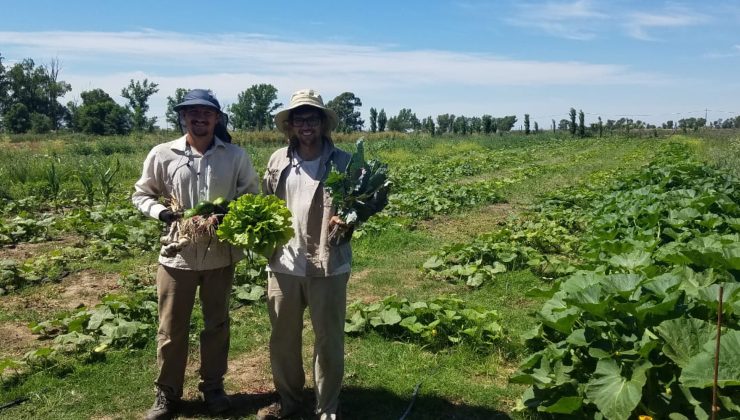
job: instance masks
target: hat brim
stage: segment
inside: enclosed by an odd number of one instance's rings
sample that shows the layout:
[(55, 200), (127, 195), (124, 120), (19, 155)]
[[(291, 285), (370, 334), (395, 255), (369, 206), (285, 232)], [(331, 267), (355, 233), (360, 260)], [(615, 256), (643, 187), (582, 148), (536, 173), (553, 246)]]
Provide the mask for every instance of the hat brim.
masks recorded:
[(328, 123), (322, 129), (322, 133), (327, 135), (338, 127), (338, 118), (336, 112), (329, 108), (317, 106), (314, 102), (306, 101), (299, 101), (291, 106), (282, 110), (275, 115), (274, 119), (277, 129), (289, 137), (292, 133), (292, 131), (288, 119), (291, 111), (301, 106), (308, 105), (321, 111), (325, 116)]
[(191, 99), (178, 104), (173, 107), (173, 110), (177, 112), (182, 109), (187, 107), (198, 106), (204, 106), (209, 107), (218, 111), (221, 112), (220, 108), (219, 108), (212, 103), (206, 100), (202, 99)]

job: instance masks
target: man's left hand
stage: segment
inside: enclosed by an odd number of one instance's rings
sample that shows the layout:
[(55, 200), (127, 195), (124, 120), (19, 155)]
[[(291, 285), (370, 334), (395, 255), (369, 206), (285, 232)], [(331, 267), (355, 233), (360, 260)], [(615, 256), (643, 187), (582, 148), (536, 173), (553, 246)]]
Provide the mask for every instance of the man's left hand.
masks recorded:
[(333, 215), (335, 216), (332, 216), (329, 222), (329, 228), (332, 229), (336, 227), (340, 229), (349, 229), (351, 226), (343, 221), (338, 215)]

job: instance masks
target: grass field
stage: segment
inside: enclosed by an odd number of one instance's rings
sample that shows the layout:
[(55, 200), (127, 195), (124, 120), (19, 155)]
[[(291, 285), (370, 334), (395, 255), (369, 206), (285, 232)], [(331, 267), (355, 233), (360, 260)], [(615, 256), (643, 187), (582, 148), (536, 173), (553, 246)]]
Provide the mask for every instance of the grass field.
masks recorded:
[[(737, 133), (721, 137), (705, 135), (650, 138), (619, 137), (576, 139), (548, 134), (453, 138), (398, 136), (367, 137), (367, 155), (388, 162), (397, 193), (383, 217), (375, 218), (363, 235), (353, 240), (354, 258), (348, 301), (368, 305), (393, 295), (411, 301), (430, 301), (439, 297), (456, 296), (472, 309), (495, 311), (503, 331), (493, 344), (469, 343), (434, 345), (416, 337), (394, 335), (381, 328), (347, 336), (345, 381), (341, 401), (347, 419), (398, 419), (411, 405), (410, 419), (531, 418), (535, 414), (513, 410), (526, 387), (508, 381), (529, 352), (521, 337), (538, 323), (532, 315), (548, 299), (526, 295), (527, 290), (551, 284), (554, 276), (524, 267), (511, 268), (476, 287), (442, 279), (423, 269), (426, 262), (446, 245), (468, 243), (483, 233), (496, 232), (513, 221), (538, 219), (531, 207), (564, 188), (606, 186), (616, 178), (635, 173), (662, 154), (670, 144), (678, 144), (697, 158), (737, 175), (740, 164), (740, 138)], [(141, 418), (152, 402), (155, 367), (154, 325), (143, 315), (135, 333), (112, 341), (104, 352), (92, 350), (99, 345), (77, 336), (63, 347), (55, 337), (59, 330), (74, 331), (68, 319), (82, 308), (95, 308), (107, 295), (128, 296), (150, 293), (156, 266), (158, 224), (137, 215), (128, 199), (147, 151), (165, 137), (148, 136), (143, 138), (48, 138), (36, 141), (4, 141), (7, 151), (0, 159), (3, 225), (0, 234), (4, 292), (0, 297), (0, 362), (3, 369), (0, 404), (17, 403), (0, 409), (0, 419), (44, 418), (84, 419)], [(233, 397), (234, 409), (227, 414), (231, 418), (253, 418), (258, 407), (274, 399), (267, 348), (269, 325), (264, 299), (257, 302), (234, 300), (232, 338), (226, 389)], [(182, 418), (208, 418), (197, 391), (197, 331), (202, 321), (195, 310)], [(250, 152), (257, 168), (264, 168), (267, 158), (281, 143), (236, 138)], [(311, 335), (309, 323), (304, 333), (305, 365), (310, 377)], [(99, 174), (118, 168), (108, 192)], [(351, 152), (355, 136), (341, 136), (339, 146)], [(32, 334), (28, 324), (42, 324), (42, 334)], [(245, 275), (243, 282), (262, 282), (260, 276)], [(37, 349), (56, 346), (51, 355)]]

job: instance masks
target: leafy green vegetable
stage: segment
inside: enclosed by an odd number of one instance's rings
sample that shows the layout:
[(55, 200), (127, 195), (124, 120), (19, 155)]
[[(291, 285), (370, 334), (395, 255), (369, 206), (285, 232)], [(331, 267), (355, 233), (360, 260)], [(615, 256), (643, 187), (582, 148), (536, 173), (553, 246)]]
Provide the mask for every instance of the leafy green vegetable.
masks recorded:
[(341, 172), (334, 166), (325, 181), (325, 186), (332, 198), (334, 204), (337, 208), (337, 213), (347, 224), (361, 224), (380, 211), (387, 205), (391, 183), (388, 179), (388, 169), (386, 164), (375, 160), (365, 161), (363, 140), (361, 137), (356, 144), (356, 148), (345, 171)]
[(218, 227), (217, 234), (219, 238), (233, 245), (243, 247), (269, 258), (276, 249), (286, 243), (293, 237), (294, 233), (292, 226), (291, 215), (283, 200), (273, 195), (260, 195), (246, 194), (229, 203), (229, 210)]

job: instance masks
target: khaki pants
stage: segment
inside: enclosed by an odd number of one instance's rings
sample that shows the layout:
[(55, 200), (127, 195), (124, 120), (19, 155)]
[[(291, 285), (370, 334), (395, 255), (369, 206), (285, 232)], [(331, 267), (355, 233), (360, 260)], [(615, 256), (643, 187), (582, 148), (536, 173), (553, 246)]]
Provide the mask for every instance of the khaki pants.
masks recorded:
[(337, 411), (344, 370), (344, 329), (346, 310), (346, 288), (350, 273), (327, 277), (303, 277), (271, 272), (268, 276), (268, 308), (272, 329), (270, 341), (270, 355), (274, 382), (281, 399), (284, 411), (293, 410), (301, 404), (303, 387), (305, 383), (305, 374), (302, 361), (302, 341), (303, 315), (305, 308), (309, 308), (315, 339), (313, 358), (313, 369), (317, 407), (317, 414), (331, 417)]
[(159, 319), (157, 354), (159, 373), (155, 382), (156, 386), (172, 399), (181, 397), (188, 354), (188, 341), (191, 314), (193, 308), (196, 290), (198, 286), (205, 327), (200, 334), (200, 349), (201, 361), (199, 390), (204, 391), (223, 388), (223, 377), (226, 372), (230, 336), (229, 301), (234, 271), (234, 265), (212, 270), (198, 271), (176, 269), (160, 265), (157, 274), (157, 284)]

